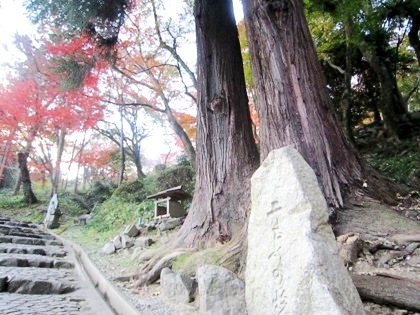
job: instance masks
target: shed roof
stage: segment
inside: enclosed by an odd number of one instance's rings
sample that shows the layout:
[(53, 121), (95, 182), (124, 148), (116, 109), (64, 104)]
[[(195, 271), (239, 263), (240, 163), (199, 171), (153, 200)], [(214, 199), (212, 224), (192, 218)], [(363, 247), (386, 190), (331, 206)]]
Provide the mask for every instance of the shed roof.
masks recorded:
[(192, 197), (191, 196), (191, 195), (183, 190), (181, 185), (180, 185), (157, 193), (152, 195), (147, 196), (147, 199), (158, 199), (165, 198), (169, 197), (174, 200), (184, 200)]

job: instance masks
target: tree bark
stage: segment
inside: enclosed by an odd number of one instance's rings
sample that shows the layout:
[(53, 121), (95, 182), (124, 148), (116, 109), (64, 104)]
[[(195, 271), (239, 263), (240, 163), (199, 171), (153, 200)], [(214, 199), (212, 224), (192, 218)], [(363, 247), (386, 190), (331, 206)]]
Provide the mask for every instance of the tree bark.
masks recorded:
[(126, 159), (125, 157), (124, 142), (123, 115), (123, 107), (120, 106), (119, 110), (120, 114), (120, 141), (119, 145), (120, 161), (120, 172), (118, 180), (118, 186), (119, 186), (123, 183), (124, 177)]
[(359, 45), (360, 50), (372, 69), (378, 77), (381, 85), (381, 96), (380, 109), (382, 113), (385, 126), (390, 135), (398, 138), (399, 130), (399, 117), (407, 113), (406, 103), (399, 90), (396, 79), (384, 60), (376, 54), (374, 49), (366, 41), (362, 41)]
[(26, 153), (20, 153), (22, 152), (18, 153), (18, 162), (21, 175), (21, 180), (25, 203), (29, 204), (33, 204), (38, 202), (38, 200), (33, 192), (31, 184), (31, 181), (29, 171), (27, 166), (27, 162), (28, 154)]
[(376, 184), (380, 183), (379, 179), (365, 178), (366, 172), (363, 161), (344, 134), (338, 119), (333, 109), (326, 87), (325, 81), (306, 20), (301, 0), (276, 1), (258, 0), (244, 0), (244, 9), (257, 101), (257, 109), (260, 121), (261, 158), (264, 159), (271, 150), (290, 145), (294, 146), (312, 168), (317, 176), (320, 186), (329, 205), (334, 208), (343, 206), (346, 194), (354, 189), (370, 189), (372, 194), (380, 195)]
[(52, 196), (57, 193), (58, 193), (58, 189), (60, 181), (61, 175), (61, 165), (62, 157), (64, 150), (66, 131), (62, 129), (58, 130), (58, 139), (57, 154), (57, 158), (53, 169), (52, 178), (52, 187), (51, 196)]
[(189, 213), (186, 220), (174, 242), (175, 246), (202, 246), (209, 245), (217, 241), (223, 242), (228, 240), (244, 226), (250, 207), (250, 178), (258, 164), (258, 153), (253, 138), (237, 29), (234, 18), (232, 2), (228, 0), (196, 0), (194, 10), (196, 28), (198, 59), (198, 75), (199, 89), (198, 93), (197, 172), (195, 193)]
[(381, 304), (397, 306), (397, 307), (413, 311), (420, 311), (420, 282), (405, 278), (404, 278), (389, 274), (365, 275), (359, 275), (353, 274), (352, 279), (362, 299), (375, 302)]
[(21, 173), (20, 171), (17, 177), (15, 185), (13, 191), (13, 195), (15, 195), (15, 196), (19, 194), (21, 187)]
[(352, 18), (348, 13), (346, 16), (346, 22), (345, 20), (344, 25), (346, 40), (346, 58), (345, 56), (346, 63), (346, 67), (344, 76), (345, 78), (345, 89), (344, 96), (342, 102), (342, 118), (344, 129), (349, 140), (354, 144), (355, 142), (353, 131), (351, 110), (352, 102), (352, 90), (351, 86), (352, 68), (352, 46), (351, 42), (352, 32)]

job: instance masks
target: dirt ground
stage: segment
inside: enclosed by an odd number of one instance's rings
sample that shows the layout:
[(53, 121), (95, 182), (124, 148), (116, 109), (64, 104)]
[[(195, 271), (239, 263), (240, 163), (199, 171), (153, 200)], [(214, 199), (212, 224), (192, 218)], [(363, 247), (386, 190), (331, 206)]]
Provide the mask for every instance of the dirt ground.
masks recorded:
[[(401, 243), (392, 238), (396, 235), (420, 235), (420, 198), (414, 200), (402, 200), (401, 204), (393, 209), (377, 204), (366, 204), (351, 210), (340, 211), (338, 215), (338, 223), (335, 227), (337, 236), (349, 233), (357, 234), (361, 241), (356, 259), (347, 265), (350, 272), (363, 275), (386, 274), (410, 279), (420, 283), (420, 247), (415, 247), (413, 251), (408, 254), (404, 254), (403, 250), (409, 245), (414, 243), (420, 245), (420, 241)], [(189, 315), (198, 314), (198, 305), (196, 301), (186, 305), (174, 304), (164, 298), (160, 295), (159, 283), (140, 288), (136, 288), (133, 281), (122, 282), (115, 280), (120, 277), (134, 274), (138, 271), (140, 266), (138, 262), (132, 259), (134, 248), (120, 250), (108, 256), (101, 251), (107, 240), (89, 232), (83, 227), (69, 224), (61, 235), (81, 245), (100, 270), (142, 314), (161, 315)], [(393, 314), (404, 315), (420, 315), (420, 313), (401, 308), (376, 304), (371, 302), (364, 302), (366, 313), (370, 315), (389, 315)], [(32, 210), (2, 210), (3, 215), (23, 220)], [(155, 234), (150, 236), (157, 242), (153, 246), (157, 247), (168, 239), (168, 235), (162, 236)]]

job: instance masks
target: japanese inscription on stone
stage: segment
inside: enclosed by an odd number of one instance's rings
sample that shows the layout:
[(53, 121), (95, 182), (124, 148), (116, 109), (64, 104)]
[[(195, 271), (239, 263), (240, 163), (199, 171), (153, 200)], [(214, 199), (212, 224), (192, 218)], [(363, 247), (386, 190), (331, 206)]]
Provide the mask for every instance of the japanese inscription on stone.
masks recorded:
[(272, 270), (272, 274), (275, 284), (275, 288), (274, 297), (272, 301), (277, 314), (281, 314), (285, 307), (287, 301), (285, 293), (284, 284), (284, 280), (282, 259), (280, 251), (281, 251), (282, 247), (281, 241), (282, 235), (279, 225), (279, 218), (277, 214), (282, 209), (278, 205), (278, 201), (273, 201), (271, 204), (271, 210), (267, 214), (267, 218), (269, 221), (272, 233), (272, 237), (271, 241), (273, 245), (272, 252), (268, 256), (268, 258), (271, 263), (270, 265), (276, 267)]

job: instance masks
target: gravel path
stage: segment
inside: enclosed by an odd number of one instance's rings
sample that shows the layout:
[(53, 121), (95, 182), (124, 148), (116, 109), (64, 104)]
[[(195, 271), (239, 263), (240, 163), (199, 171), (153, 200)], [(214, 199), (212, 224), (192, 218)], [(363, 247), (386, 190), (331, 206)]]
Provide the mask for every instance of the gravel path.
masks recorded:
[(109, 281), (111, 281), (115, 287), (119, 289), (126, 299), (131, 302), (134, 307), (138, 310), (140, 314), (149, 315), (194, 315), (198, 314), (198, 307), (196, 301), (186, 305), (173, 303), (166, 299), (160, 295), (160, 288), (159, 284), (155, 284), (140, 288), (136, 288), (133, 282), (121, 282), (113, 280), (118, 277), (134, 274), (138, 268), (135, 262), (131, 261), (132, 249), (127, 249), (121, 250), (114, 254), (108, 255), (103, 254), (101, 249), (104, 244), (96, 242), (82, 243), (84, 242), (78, 242), (77, 238), (78, 230), (72, 227), (61, 235), (79, 244), (85, 251), (93, 262)]

